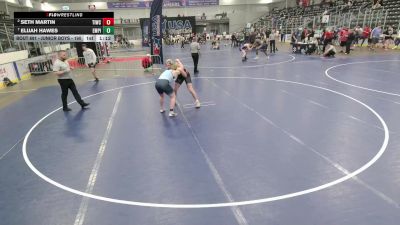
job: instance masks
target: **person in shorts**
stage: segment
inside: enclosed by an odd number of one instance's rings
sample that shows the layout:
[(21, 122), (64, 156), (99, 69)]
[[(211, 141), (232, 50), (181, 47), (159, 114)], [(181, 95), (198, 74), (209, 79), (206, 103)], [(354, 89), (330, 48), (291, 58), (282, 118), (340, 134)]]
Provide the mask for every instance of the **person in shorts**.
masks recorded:
[(372, 43), (370, 47), (370, 50), (375, 50), (375, 48), (376, 48), (382, 34), (382, 29), (380, 25), (376, 27), (372, 30), (371, 35), (371, 37)]
[[(174, 117), (178, 115), (174, 111), (174, 109), (176, 101), (176, 96), (174, 91), (171, 85), (178, 76), (181, 75), (184, 77), (188, 76), (187, 75), (181, 63), (176, 63), (178, 64), (173, 64), (170, 69), (166, 70), (160, 75), (155, 84), (155, 88), (160, 96), (160, 113), (164, 113), (165, 112), (164, 107), (164, 100), (165, 94), (169, 96), (170, 98), (170, 106), (169, 117)], [(168, 58), (167, 63), (171, 62), (173, 61), (169, 59)]]
[(254, 43), (254, 45), (253, 45), (256, 50), (256, 57), (253, 59), (257, 60), (259, 59), (258, 54), (259, 56), (259, 51), (263, 52), (266, 56), (268, 56), (267, 53), (267, 48), (268, 44), (267, 46), (266, 41), (265, 39), (265, 43), (260, 39), (262, 38), (257, 38)]
[(253, 46), (253, 45), (249, 43), (245, 43), (240, 49), (242, 53), (242, 62), (247, 61), (247, 52), (252, 50)]
[[(186, 74), (186, 76), (184, 76), (181, 74), (179, 74), (177, 78), (176, 78), (174, 91), (176, 96), (181, 85), (185, 82), (188, 90), (191, 94), (193, 98), (195, 101), (195, 106), (196, 108), (200, 108), (201, 106), (201, 104), (197, 94), (193, 87), (193, 86), (190, 74), (184, 67), (184, 65), (177, 59), (175, 64), (183, 66), (182, 67)], [(174, 65), (172, 61), (173, 60), (167, 60), (166, 65), (168, 69), (172, 69), (173, 65)]]

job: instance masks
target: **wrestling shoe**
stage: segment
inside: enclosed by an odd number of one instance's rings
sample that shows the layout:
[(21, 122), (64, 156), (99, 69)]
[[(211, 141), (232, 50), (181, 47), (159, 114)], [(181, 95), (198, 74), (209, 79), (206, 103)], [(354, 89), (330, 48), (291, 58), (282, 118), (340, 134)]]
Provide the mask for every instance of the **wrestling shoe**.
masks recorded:
[(177, 115), (178, 114), (173, 111), (170, 111), (169, 113), (169, 117), (176, 117)]

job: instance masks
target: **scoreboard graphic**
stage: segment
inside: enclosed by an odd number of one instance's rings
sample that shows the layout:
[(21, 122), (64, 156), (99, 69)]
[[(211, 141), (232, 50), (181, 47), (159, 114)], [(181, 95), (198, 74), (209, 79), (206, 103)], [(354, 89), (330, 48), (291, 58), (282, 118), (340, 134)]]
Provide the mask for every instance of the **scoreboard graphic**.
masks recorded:
[(114, 12), (14, 12), (14, 41), (17, 42), (114, 42)]

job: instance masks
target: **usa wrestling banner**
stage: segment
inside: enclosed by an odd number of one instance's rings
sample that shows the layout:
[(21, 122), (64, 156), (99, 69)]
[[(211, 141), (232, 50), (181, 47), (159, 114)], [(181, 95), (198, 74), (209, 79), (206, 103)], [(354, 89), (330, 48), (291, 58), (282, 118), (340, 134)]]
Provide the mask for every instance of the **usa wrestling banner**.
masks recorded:
[(162, 12), (163, 0), (154, 0), (151, 6), (150, 17), (150, 27), (149, 31), (150, 35), (150, 39), (151, 55), (157, 55), (161, 56), (159, 57), (161, 62), (155, 62), (153, 63), (163, 64), (163, 57), (162, 40), (163, 36), (162, 29)]

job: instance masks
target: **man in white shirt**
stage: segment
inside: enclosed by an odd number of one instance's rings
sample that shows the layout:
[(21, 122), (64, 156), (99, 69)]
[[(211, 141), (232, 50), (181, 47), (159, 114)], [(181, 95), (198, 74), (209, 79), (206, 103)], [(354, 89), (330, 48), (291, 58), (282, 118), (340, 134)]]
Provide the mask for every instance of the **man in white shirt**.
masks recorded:
[(273, 51), (274, 54), (276, 50), (275, 40), (276, 38), (276, 32), (274, 28), (270, 34), (269, 34), (270, 50), (271, 55)]
[(181, 36), (181, 48), (184, 48), (185, 42), (185, 37), (183, 36)]
[(199, 72), (198, 69), (199, 54), (200, 50), (200, 45), (197, 41), (197, 38), (195, 37), (193, 37), (193, 40), (191, 44), (190, 43), (190, 48), (192, 57), (194, 64), (194, 73), (198, 73)]
[(95, 67), (97, 63), (97, 57), (93, 50), (89, 48), (84, 44), (82, 46), (83, 54), (85, 61), (85, 65), (90, 68), (90, 70), (95, 80), (96, 83), (97, 81), (98, 83), (99, 79), (96, 74)]
[(81, 98), (76, 88), (76, 86), (72, 78), (72, 72), (70, 71), (74, 68), (71, 68), (67, 61), (66, 61), (68, 57), (66, 51), (63, 50), (58, 53), (58, 58), (53, 64), (53, 69), (54, 73), (58, 76), (58, 82), (60, 85), (62, 92), (61, 98), (62, 98), (63, 107), (63, 111), (71, 111), (71, 110), (68, 106), (67, 99), (68, 93), (68, 89), (70, 89), (74, 96), (77, 102), (81, 105), (82, 109), (83, 109), (89, 105), (89, 103), (85, 103)]

